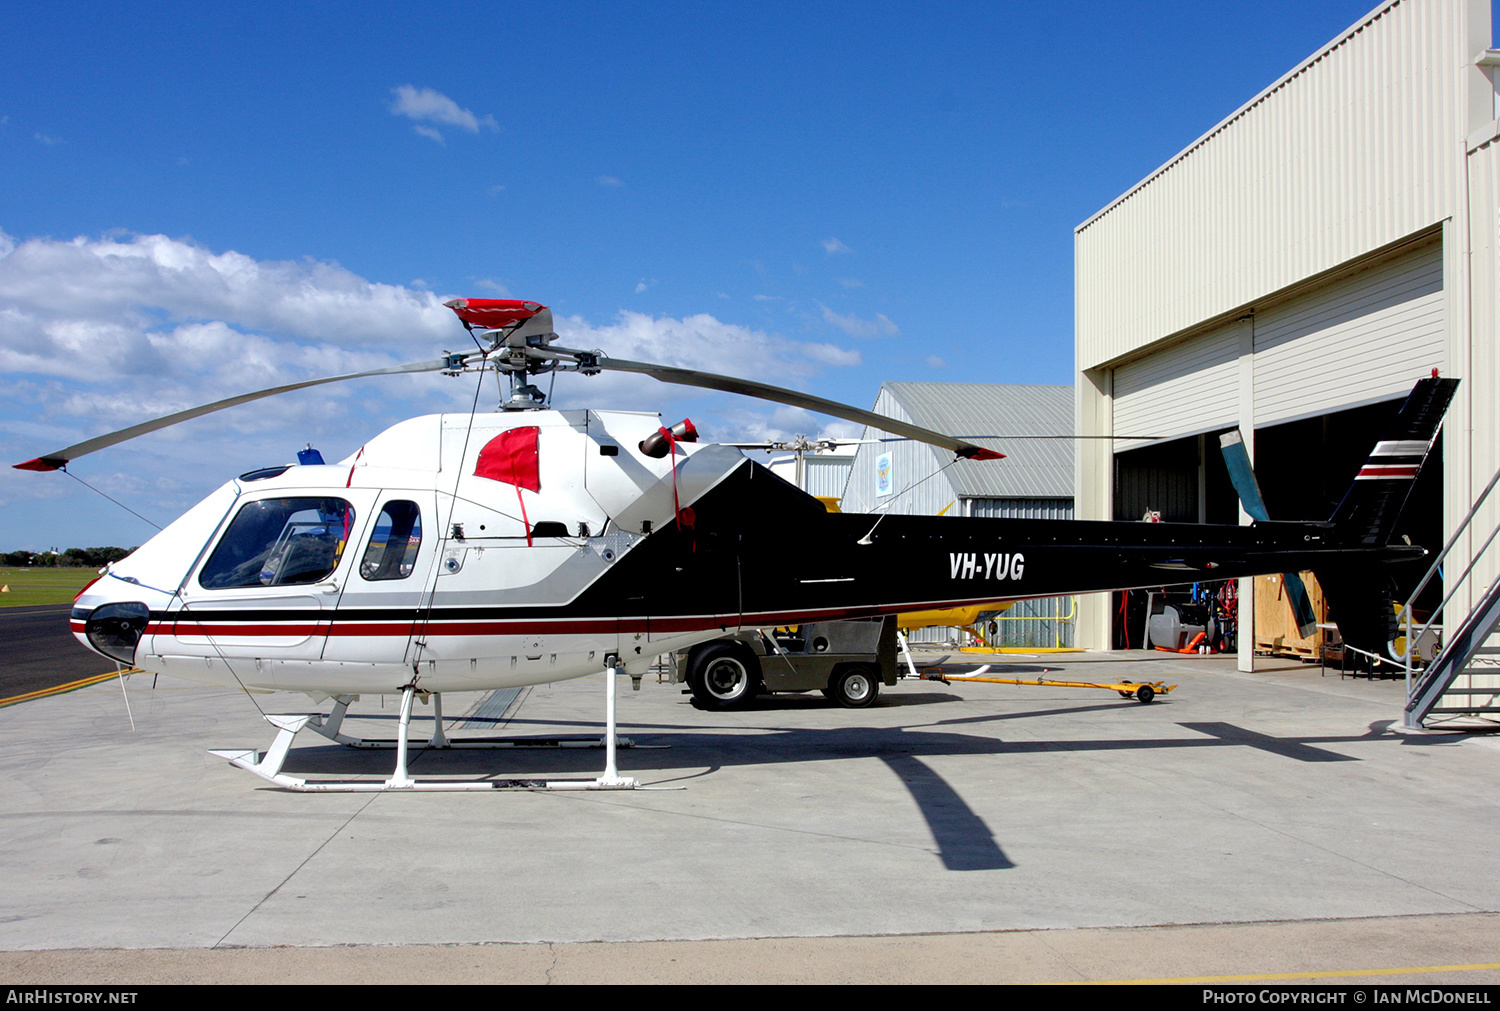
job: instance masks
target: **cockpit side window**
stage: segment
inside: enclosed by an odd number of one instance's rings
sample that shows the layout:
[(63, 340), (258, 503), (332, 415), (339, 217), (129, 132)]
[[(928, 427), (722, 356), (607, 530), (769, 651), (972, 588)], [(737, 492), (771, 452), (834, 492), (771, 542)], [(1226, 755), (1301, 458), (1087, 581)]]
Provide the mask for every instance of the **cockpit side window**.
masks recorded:
[(384, 504), (359, 567), (361, 578), (370, 581), (406, 579), (413, 571), (420, 548), (422, 533), (419, 507), (413, 501), (393, 500)]
[(356, 515), (352, 506), (343, 499), (300, 497), (258, 500), (242, 506), (199, 575), (200, 586), (209, 589), (305, 584), (318, 582), (336, 571)]

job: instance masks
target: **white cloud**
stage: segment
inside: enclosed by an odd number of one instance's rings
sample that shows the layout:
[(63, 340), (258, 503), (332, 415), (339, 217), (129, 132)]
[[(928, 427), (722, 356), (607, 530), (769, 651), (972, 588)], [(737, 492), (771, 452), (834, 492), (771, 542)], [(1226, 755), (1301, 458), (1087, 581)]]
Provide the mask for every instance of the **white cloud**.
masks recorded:
[[(710, 430), (707, 423), (697, 425), (705, 437), (740, 442), (762, 441), (767, 442), (786, 441), (799, 434), (810, 437), (854, 440), (860, 438), (864, 430), (864, 425), (828, 417), (798, 408), (782, 405), (768, 411), (757, 411), (739, 407), (725, 411), (723, 423), (729, 430), (729, 435)], [(756, 457), (764, 463), (765, 457)]]
[(851, 289), (863, 288), (865, 285), (863, 281), (855, 278), (836, 278), (837, 283), (846, 288)]
[(830, 237), (820, 241), (820, 244), (828, 255), (853, 253), (851, 249), (839, 239), (834, 237)]
[(567, 347), (602, 347), (609, 355), (757, 379), (782, 385), (816, 374), (823, 364), (857, 364), (859, 352), (846, 352), (831, 345), (803, 343), (724, 321), (704, 312), (680, 319), (623, 310), (611, 325), (593, 326), (578, 317), (557, 318), (556, 327)]
[(935, 355), (930, 355), (925, 358), (925, 363), (932, 368), (942, 368), (947, 365), (944, 359)]
[(900, 331), (896, 324), (883, 314), (877, 314), (873, 320), (868, 320), (852, 315), (840, 315), (819, 301), (824, 320), (838, 328), (851, 337), (864, 338), (899, 335)]
[(53, 146), (63, 143), (62, 139), (38, 132), (33, 134), (36, 141), (48, 146)]
[(624, 183), (622, 179), (616, 176), (608, 175), (601, 175), (596, 178), (596, 182), (600, 185), (606, 187), (623, 187)]
[[(331, 263), (258, 261), (235, 252), (215, 253), (189, 242), (152, 235), (65, 240), (0, 238), (0, 373), (31, 384), (30, 398), (0, 398), (0, 450), (18, 461), (149, 418), (239, 393), (306, 379), (432, 358), (446, 344), (459, 347), (451, 314), (433, 293), (367, 281)], [(172, 516), (222, 480), (257, 463), (281, 461), (308, 439), (335, 443), (362, 438), (404, 415), (448, 406), (456, 389), (423, 391), (414, 379), (401, 377), (381, 388), (404, 402), (398, 410), (363, 382), (301, 393), (175, 428), (79, 461), (74, 468), (86, 473), (175, 474), (189, 478), (185, 491), (164, 491), (132, 507)], [(31, 499), (42, 493), (40, 484), (5, 481), (3, 499)], [(49, 434), (41, 439), (19, 431), (18, 426), (43, 425)]]
[(393, 115), (404, 116), (416, 122), (415, 131), (440, 143), (445, 143), (443, 136), (434, 126), (424, 124), (439, 124), (456, 127), (477, 135), (482, 128), (498, 132), (499, 125), (492, 115), (477, 116), (447, 96), (431, 88), (417, 88), (409, 84), (391, 89), (396, 98), (389, 107)]
[[(470, 343), (438, 293), (366, 280), (332, 263), (263, 261), (156, 234), (17, 241), (0, 230), (0, 453), (13, 463), (146, 419), (239, 393), (302, 380), (430, 359)], [(72, 468), (91, 483), (124, 489), (128, 505), (160, 521), (175, 516), (228, 477), (255, 467), (286, 461), (309, 440), (331, 460), (343, 458), (389, 424), (421, 413), (470, 410), (477, 379), (416, 375), (333, 384), (222, 412), (82, 458)], [(859, 352), (824, 343), (805, 343), (698, 314), (676, 319), (625, 311), (600, 327), (577, 317), (559, 317), (555, 323), (565, 346), (604, 349), (614, 356), (748, 377), (779, 385), (810, 385), (824, 369), (859, 364)], [(753, 400), (657, 383), (646, 377), (608, 372), (595, 378), (563, 374), (556, 387), (557, 404), (687, 412), (720, 437), (738, 436), (738, 416), (766, 417), (772, 409)], [(0, 504), (11, 510), (59, 495), (55, 479), (0, 467)], [(78, 543), (137, 543), (138, 532), (80, 531)], [(479, 410), (493, 409), (494, 380), (483, 381)], [(3, 525), (18, 531), (30, 521), (9, 511)], [(485, 279), (474, 284), (505, 295), (503, 284)], [(46, 508), (72, 509), (66, 496)]]
[(816, 361), (835, 366), (856, 366), (862, 363), (862, 357), (858, 349), (846, 349), (830, 344), (811, 343), (803, 345), (803, 353)]
[(644, 292), (658, 283), (657, 279), (650, 279), (642, 278), (636, 285), (634, 289), (635, 294), (639, 294)]

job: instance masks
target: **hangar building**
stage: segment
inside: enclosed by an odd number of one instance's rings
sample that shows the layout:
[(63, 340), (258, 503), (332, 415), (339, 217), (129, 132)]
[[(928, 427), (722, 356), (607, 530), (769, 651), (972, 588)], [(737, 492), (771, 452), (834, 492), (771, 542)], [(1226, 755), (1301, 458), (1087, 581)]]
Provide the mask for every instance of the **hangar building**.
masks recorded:
[[(1413, 540), (1436, 550), (1459, 523), (1500, 463), (1500, 303), (1500, 117), (1489, 0), (1396, 0), (1377, 7), (1075, 229), (1077, 431), (1117, 439), (1080, 442), (1075, 503), (1080, 519), (1139, 519), (1148, 507), (1180, 521), (1245, 522), (1224, 475), (1216, 435), (1238, 426), (1251, 450), (1272, 518), (1326, 518), (1383, 426), (1415, 381), (1435, 369), (1463, 381), (1408, 518)], [(1081, 608), (1080, 645), (1110, 646), (1111, 598), (1095, 593)], [(1481, 540), (1498, 519), (1493, 506), (1475, 522)], [(1241, 667), (1250, 670), (1250, 635), (1240, 636)], [(1480, 559), (1479, 586), (1494, 578), (1494, 562)], [(1450, 572), (1477, 546), (1461, 542)], [(1251, 594), (1241, 585), (1242, 628)], [(1470, 587), (1453, 604), (1468, 612)], [(1153, 444), (1128, 436), (1166, 437)]]
[[(1008, 458), (999, 462), (955, 461), (951, 453), (867, 427), (862, 438), (870, 441), (858, 446), (841, 506), (845, 512), (890, 512), (898, 514), (1065, 519), (1073, 518), (1073, 390), (1065, 385), (1050, 385), (884, 382), (873, 408), (874, 412), (1004, 451)], [(1001, 624), (1005, 643), (1019, 645), (1047, 645), (1062, 637), (1061, 645), (1072, 645), (1072, 598), (1018, 604)], [(913, 634), (914, 641), (942, 641), (954, 638), (952, 629), (929, 629)]]

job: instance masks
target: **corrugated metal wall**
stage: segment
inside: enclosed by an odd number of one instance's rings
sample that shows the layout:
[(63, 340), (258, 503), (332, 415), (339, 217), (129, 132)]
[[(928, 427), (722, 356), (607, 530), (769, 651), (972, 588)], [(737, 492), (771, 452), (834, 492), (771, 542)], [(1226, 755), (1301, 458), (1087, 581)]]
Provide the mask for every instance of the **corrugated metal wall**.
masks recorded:
[(975, 498), (963, 500), (964, 515), (993, 518), (1072, 519), (1074, 515), (1072, 498), (1047, 498), (1005, 499)]
[(1114, 369), (1113, 426), (1117, 454), (1149, 443), (1118, 437), (1131, 434), (1173, 438), (1232, 428), (1242, 423), (1242, 351), (1252, 351), (1253, 425), (1259, 427), (1400, 396), (1432, 368), (1449, 369), (1441, 233), (1431, 232), (1413, 243), (1310, 290), (1258, 307), (1244, 317)]
[[(853, 454), (844, 455), (808, 453), (804, 459), (804, 491), (816, 497), (828, 497), (839, 498), (843, 496), (854, 458)], [(796, 484), (796, 456), (785, 456), (772, 459), (768, 466), (771, 471), (791, 483)]]
[(1462, 70), (1489, 41), (1486, 7), (1482, 36), (1468, 0), (1401, 0), (1378, 10), (1278, 81), (1135, 187), (1076, 229), (1076, 366), (1082, 371), (1116, 359), (1431, 226), (1452, 212), (1463, 177), (1453, 170), (1455, 145), (1468, 129)]
[[(1467, 158), (1470, 186), (1469, 229), (1472, 271), (1469, 308), (1472, 337), (1468, 350), (1469, 360), (1460, 366), (1466, 375), (1445, 427), (1445, 433), (1463, 432), (1467, 428), (1476, 434), (1465, 458), (1449, 453), (1452, 461), (1445, 471), (1449, 518), (1451, 524), (1478, 495), (1500, 465), (1500, 120), (1482, 135), (1472, 138)], [(1500, 575), (1500, 544), (1492, 544), (1476, 562), (1471, 576), (1460, 588), (1443, 622), (1450, 627)], [(1472, 534), (1463, 536), (1456, 548), (1457, 560), (1450, 556), (1446, 571), (1462, 573), (1457, 561), (1467, 561), (1500, 522), (1500, 504), (1494, 491), (1473, 521)], [(1493, 704), (1500, 699), (1500, 670), (1496, 675), (1460, 677), (1454, 684), (1461, 688), (1496, 687), (1496, 696), (1474, 696), (1476, 704)], [(1453, 441), (1453, 434), (1445, 434), (1445, 440)]]
[[(1010, 619), (995, 622), (1004, 645), (1029, 647), (1061, 645), (1073, 646), (1072, 597), (1040, 599), (1020, 602), (1006, 612)], [(1072, 519), (1074, 515), (1072, 500), (1059, 498), (1011, 499), (987, 498), (965, 498), (948, 514), (990, 518)], [(956, 628), (930, 628), (914, 632), (911, 637), (912, 642), (956, 642), (959, 636)]]
[[(1473, 432), (1464, 457), (1450, 452), (1446, 473), (1449, 517), (1454, 526), (1500, 466), (1500, 122), (1468, 156), (1471, 185), (1470, 234), (1472, 267), (1470, 309), (1473, 332), (1466, 363), (1454, 363), (1465, 379), (1445, 426), (1445, 439), (1451, 445), (1456, 433)], [(1493, 493), (1473, 523), (1479, 535), (1466, 537), (1457, 549), (1462, 557), (1479, 548), (1485, 536), (1500, 523), (1500, 490)], [(1496, 543), (1480, 558), (1472, 577), (1477, 587), (1486, 587), (1500, 576), (1500, 543)], [(1466, 587), (1459, 600), (1467, 608), (1477, 597), (1474, 587)]]
[(1448, 369), (1448, 349), (1441, 240), (1435, 234), (1430, 241), (1395, 259), (1379, 263), (1308, 295), (1256, 313), (1254, 320), (1254, 418), (1256, 427), (1322, 414), (1337, 408), (1400, 396), (1432, 368)]
[[(1235, 322), (1163, 352), (1116, 368), (1114, 376), (1114, 432), (1123, 435), (1173, 437), (1234, 427), (1238, 422), (1238, 396), (1241, 323)], [(1142, 440), (1120, 439), (1113, 443), (1116, 453), (1147, 444)]]
[[(871, 512), (887, 503), (897, 514), (934, 515), (957, 502), (957, 494), (944, 467), (951, 461), (951, 455), (926, 444), (905, 439), (859, 445), (844, 495), (843, 512)], [(909, 413), (883, 386), (872, 409), (875, 413), (916, 424)], [(891, 460), (891, 496), (876, 495), (876, 459), (888, 453)], [(868, 439), (880, 438), (888, 434), (868, 428), (862, 437)]]

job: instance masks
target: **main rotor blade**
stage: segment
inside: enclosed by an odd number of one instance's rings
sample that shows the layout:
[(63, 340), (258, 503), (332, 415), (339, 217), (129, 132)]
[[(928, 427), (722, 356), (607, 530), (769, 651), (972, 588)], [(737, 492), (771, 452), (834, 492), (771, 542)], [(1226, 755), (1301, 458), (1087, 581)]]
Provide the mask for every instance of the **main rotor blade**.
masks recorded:
[(451, 367), (450, 359), (445, 358), (294, 383), (245, 394), (185, 410), (90, 439), (20, 464), (13, 465), (15, 469), (47, 471), (60, 469), (75, 458), (179, 423), (242, 404), (297, 390), (340, 381), (384, 375), (437, 371)]
[(975, 460), (1003, 459), (1004, 454), (940, 433), (845, 404), (783, 388), (757, 382), (687, 369), (600, 356), (598, 366), (603, 369), (644, 374), (663, 382), (729, 392), (785, 404), (841, 418), (950, 450), (960, 457)]

